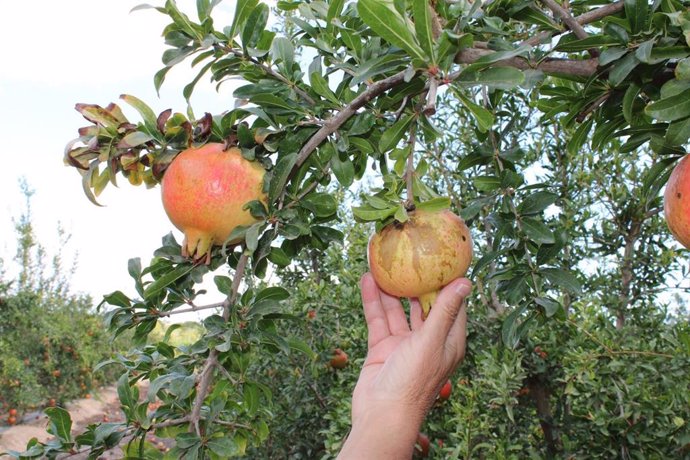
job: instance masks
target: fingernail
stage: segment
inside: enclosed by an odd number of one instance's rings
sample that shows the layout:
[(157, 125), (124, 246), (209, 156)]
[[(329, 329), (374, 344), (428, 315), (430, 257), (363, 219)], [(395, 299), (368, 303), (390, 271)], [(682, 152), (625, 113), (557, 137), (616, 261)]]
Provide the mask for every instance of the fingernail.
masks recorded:
[(472, 286), (470, 282), (466, 279), (462, 279), (456, 283), (455, 290), (456, 294), (462, 297), (466, 297), (470, 294), (472, 290)]

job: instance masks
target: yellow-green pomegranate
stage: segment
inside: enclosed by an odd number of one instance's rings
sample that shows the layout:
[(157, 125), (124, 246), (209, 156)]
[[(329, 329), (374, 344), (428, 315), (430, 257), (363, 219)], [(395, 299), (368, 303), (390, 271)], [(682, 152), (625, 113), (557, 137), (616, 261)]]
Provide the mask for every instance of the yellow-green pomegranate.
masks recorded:
[(409, 213), (409, 220), (403, 223), (395, 222), (384, 227), (370, 238), (368, 249), (369, 266), (375, 281), (382, 290), (390, 295), (398, 297), (419, 298), (423, 311), (423, 316), (426, 317), (439, 291), (453, 280), (466, 274), (472, 259), (472, 241), (469, 230), (463, 220), (449, 210), (435, 211), (416, 210)]

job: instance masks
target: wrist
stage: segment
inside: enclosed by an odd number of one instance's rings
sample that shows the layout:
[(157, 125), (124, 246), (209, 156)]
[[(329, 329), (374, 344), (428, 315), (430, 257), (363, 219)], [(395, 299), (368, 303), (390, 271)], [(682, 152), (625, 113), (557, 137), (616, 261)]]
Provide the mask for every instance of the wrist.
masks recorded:
[(355, 459), (359, 460), (376, 459), (384, 460), (389, 459), (411, 458), (416, 440), (424, 417), (423, 411), (411, 407), (407, 408), (398, 406), (392, 407), (370, 407), (353, 417), (352, 428), (338, 458), (342, 460)]

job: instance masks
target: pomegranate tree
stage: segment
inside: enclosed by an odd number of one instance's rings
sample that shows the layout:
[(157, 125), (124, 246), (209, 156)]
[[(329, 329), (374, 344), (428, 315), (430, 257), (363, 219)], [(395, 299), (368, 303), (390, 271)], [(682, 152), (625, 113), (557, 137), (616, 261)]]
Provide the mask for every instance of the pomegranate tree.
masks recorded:
[(372, 236), (369, 242), (368, 253), (370, 270), (380, 288), (386, 293), (398, 297), (419, 298), (423, 311), (423, 316), (426, 317), (439, 291), (453, 280), (466, 274), (472, 259), (472, 241), (468, 227), (461, 218), (449, 210), (437, 211), (430, 211), (418, 209), (409, 213), (409, 220), (403, 223), (396, 221), (384, 227)]
[(180, 153), (165, 172), (161, 185), (163, 206), (171, 222), (186, 235), (182, 246), (182, 255), (198, 261), (203, 259), (209, 263), (211, 246), (225, 243), (235, 228), (250, 225), (257, 221), (246, 208), (246, 204), (255, 200), (266, 202), (266, 198), (263, 192), (263, 182), (265, 171), (260, 164), (245, 159), (238, 148), (225, 149), (225, 145), (221, 143), (210, 143), (198, 148), (190, 148)]

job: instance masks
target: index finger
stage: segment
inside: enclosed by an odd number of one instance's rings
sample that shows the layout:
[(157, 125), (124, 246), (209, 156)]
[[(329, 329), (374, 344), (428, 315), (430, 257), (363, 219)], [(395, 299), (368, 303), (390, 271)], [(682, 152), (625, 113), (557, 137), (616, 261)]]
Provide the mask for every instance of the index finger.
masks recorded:
[(360, 284), (364, 313), (368, 329), (368, 347), (371, 348), (387, 337), (391, 335), (391, 333), (384, 309), (381, 300), (381, 293), (371, 274), (366, 272), (361, 279)]

